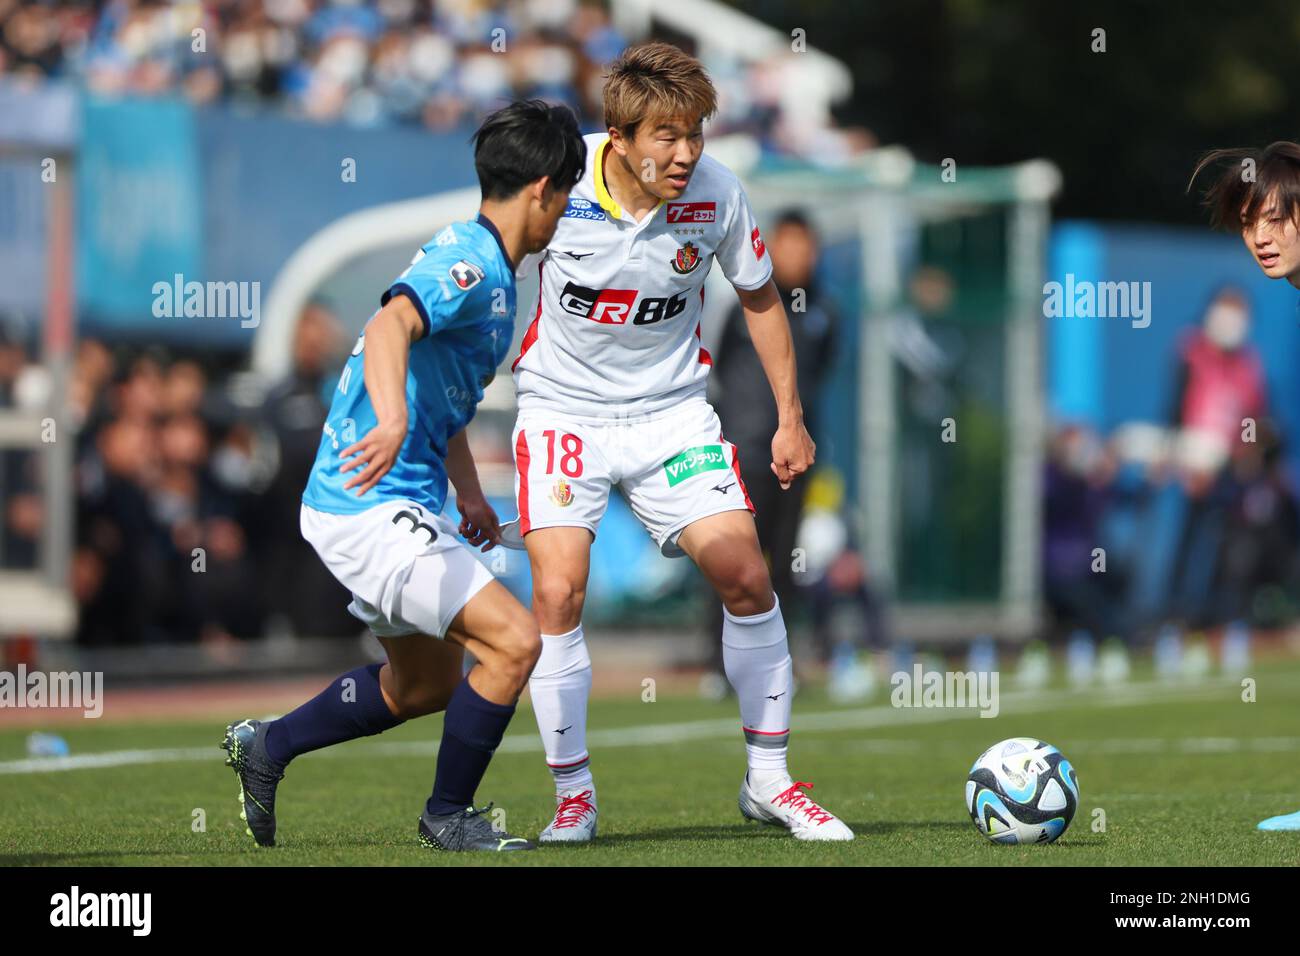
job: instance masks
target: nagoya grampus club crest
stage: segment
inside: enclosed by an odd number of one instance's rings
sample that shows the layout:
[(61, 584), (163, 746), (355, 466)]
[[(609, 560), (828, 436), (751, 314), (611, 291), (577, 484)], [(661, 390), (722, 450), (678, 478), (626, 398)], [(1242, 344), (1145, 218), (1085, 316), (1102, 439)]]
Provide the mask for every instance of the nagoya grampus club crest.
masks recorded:
[(568, 482), (561, 478), (556, 481), (551, 492), (551, 498), (554, 503), (561, 507), (567, 507), (573, 502), (574, 498), (571, 486)]
[(693, 271), (698, 265), (700, 261), (698, 246), (688, 241), (677, 252), (675, 258), (671, 263), (674, 270), (680, 274), (687, 274)]

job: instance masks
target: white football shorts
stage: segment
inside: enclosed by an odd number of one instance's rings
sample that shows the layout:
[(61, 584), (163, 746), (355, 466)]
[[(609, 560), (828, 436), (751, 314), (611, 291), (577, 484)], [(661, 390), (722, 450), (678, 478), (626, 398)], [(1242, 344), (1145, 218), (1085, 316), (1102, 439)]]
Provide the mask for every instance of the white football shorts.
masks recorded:
[(353, 595), (347, 610), (383, 638), (419, 633), (443, 638), (453, 619), (477, 592), (494, 579), (491, 573), (477, 560), (469, 546), (459, 538), (456, 525), (412, 501), (387, 501), (361, 513), (344, 515), (321, 512), (303, 504), (300, 516), (301, 532), (331, 572)]
[(668, 412), (620, 419), (582, 417), (540, 408), (520, 412), (512, 438), (516, 467), (515, 486), (521, 536), (535, 529), (563, 526), (585, 527), (594, 535), (606, 509), (611, 487), (617, 486), (644, 527), (667, 558), (684, 555), (676, 541), (682, 530), (696, 520), (730, 510), (754, 510), (740, 475), (735, 446), (723, 439), (719, 418), (707, 401), (695, 398)]

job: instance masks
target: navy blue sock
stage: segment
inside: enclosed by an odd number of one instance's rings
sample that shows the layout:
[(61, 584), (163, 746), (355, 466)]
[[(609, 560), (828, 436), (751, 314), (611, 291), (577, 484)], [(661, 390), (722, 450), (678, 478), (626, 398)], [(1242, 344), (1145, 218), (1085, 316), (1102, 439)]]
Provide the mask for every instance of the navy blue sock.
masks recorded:
[[(404, 722), (392, 714), (383, 697), (379, 679), (382, 664), (371, 664), (341, 675), (319, 694), (290, 713), (269, 724), (266, 735), (267, 751), (272, 760), (285, 764), (298, 755), (363, 736), (378, 734)], [(344, 681), (352, 680), (355, 685), (345, 688)]]
[(441, 815), (458, 812), (472, 805), (476, 790), (515, 710), (515, 704), (503, 705), (490, 702), (479, 695), (471, 686), (467, 677), (456, 687), (446, 711), (443, 735), (437, 759), (437, 768), (433, 792), (425, 807), (430, 815)]

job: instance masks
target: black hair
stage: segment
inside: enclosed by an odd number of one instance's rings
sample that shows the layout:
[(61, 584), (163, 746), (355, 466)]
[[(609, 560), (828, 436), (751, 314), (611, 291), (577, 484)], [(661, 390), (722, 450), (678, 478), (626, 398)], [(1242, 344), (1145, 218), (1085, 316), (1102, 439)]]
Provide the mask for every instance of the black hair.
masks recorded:
[[(1198, 162), (1192, 175), (1192, 183), (1207, 167), (1220, 167), (1219, 175), (1204, 195), (1202, 202), (1209, 210), (1214, 227), (1237, 233), (1244, 227), (1252, 226), (1265, 210), (1265, 206), (1276, 201), (1276, 214), (1285, 220), (1300, 222), (1300, 144), (1280, 140), (1262, 149), (1217, 149), (1205, 154)], [(1248, 168), (1252, 175), (1245, 175)]]
[(807, 215), (802, 210), (792, 207), (784, 210), (778, 215), (775, 221), (773, 231), (783, 226), (793, 226), (801, 229), (816, 240), (816, 231)]
[(546, 176), (551, 186), (561, 190), (571, 189), (581, 177), (585, 169), (586, 145), (581, 136), (575, 115), (568, 107), (549, 104), (537, 98), (514, 102), (488, 115), (473, 136), (476, 170), (484, 199), (503, 200), (514, 196), (526, 185)]

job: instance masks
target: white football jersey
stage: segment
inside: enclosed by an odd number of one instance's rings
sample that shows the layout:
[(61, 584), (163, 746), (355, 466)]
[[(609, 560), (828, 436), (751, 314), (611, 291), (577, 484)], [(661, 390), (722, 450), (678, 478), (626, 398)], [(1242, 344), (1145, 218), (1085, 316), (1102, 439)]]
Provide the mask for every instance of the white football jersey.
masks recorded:
[(602, 162), (610, 140), (603, 133), (586, 136), (588, 158), (585, 174), (573, 190), (552, 242), (533, 264), (540, 270), (538, 302), (513, 368), (520, 410), (547, 408), (596, 418), (656, 413), (704, 392), (711, 359), (699, 340), (705, 279), (716, 257), (732, 286), (744, 290), (758, 289), (770, 279), (772, 267), (752, 211), (737, 176), (707, 155), (702, 155), (680, 199), (661, 202), (638, 223), (613, 199), (606, 188)]

